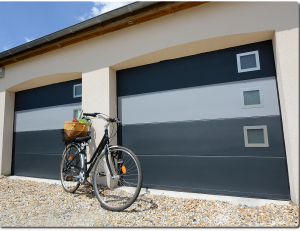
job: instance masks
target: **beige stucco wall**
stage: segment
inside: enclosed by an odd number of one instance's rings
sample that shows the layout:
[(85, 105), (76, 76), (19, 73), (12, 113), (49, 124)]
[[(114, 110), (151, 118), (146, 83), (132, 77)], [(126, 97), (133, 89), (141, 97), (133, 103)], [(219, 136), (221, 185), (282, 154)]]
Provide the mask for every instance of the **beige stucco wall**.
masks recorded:
[[(110, 67), (105, 68), (82, 74), (82, 107), (83, 111), (89, 113), (100, 112), (105, 114), (113, 118), (117, 116), (117, 105), (116, 82), (116, 72)], [(104, 126), (105, 122), (104, 120), (95, 118), (96, 119), (92, 119), (92, 126), (90, 130), (91, 132), (92, 140), (88, 148), (88, 152), (89, 156), (94, 152), (101, 140), (104, 133)], [(117, 142), (116, 136), (111, 144), (116, 146)], [(109, 136), (110, 134), (110, 129), (109, 130)]]
[[(279, 91), (285, 139), (287, 146), (288, 165), (291, 187), (292, 200), (298, 203), (298, 188), (299, 182), (297, 161), (298, 155), (298, 125), (294, 122), (299, 120), (298, 113), (295, 113), (295, 106), (299, 104), (298, 97), (298, 71), (295, 67), (299, 63), (298, 51), (295, 47), (299, 38), (297, 30), (299, 28), (298, 21), (299, 7), (297, 2), (214, 2), (206, 4), (115, 32), (36, 57), (6, 67), (5, 77), (0, 80), (0, 94), (9, 89), (13, 91), (50, 84), (49, 77), (67, 73), (82, 73), (83, 83), (83, 109), (103, 112), (111, 114), (116, 113), (115, 99), (111, 98), (115, 84), (115, 70), (158, 61), (162, 59), (170, 59), (194, 54), (195, 51), (200, 53), (260, 41), (273, 38), (278, 76)], [(0, 155), (3, 163), (5, 156), (11, 155), (9, 149), (3, 137), (0, 136), (2, 147)], [(11, 125), (5, 123), (4, 113), (0, 113), (0, 131)], [(95, 122), (97, 132), (104, 130), (100, 122)], [(13, 117), (13, 111), (7, 111), (5, 116)], [(0, 109), (4, 110), (10, 106), (3, 105)], [(31, 80), (39, 78), (34, 84)], [(101, 137), (97, 135), (96, 140)], [(26, 85), (21, 84), (26, 81)]]
[(33, 78), (15, 85), (7, 89), (10, 91), (15, 92), (16, 92), (34, 88), (46, 85), (68, 81), (82, 78), (82, 73), (80, 72), (70, 72), (68, 73), (61, 73), (49, 75), (41, 76), (42, 77)]
[(284, 138), (285, 142), (290, 185), (291, 197), (293, 201), (297, 201), (299, 204), (299, 52), (299, 29), (300, 28), (276, 32), (273, 41), (278, 85), (280, 106), (281, 106), (281, 113), (283, 124)]
[(7, 91), (2, 91), (4, 92), (0, 92), (0, 171), (2, 175), (10, 175), (11, 173), (12, 152), (13, 132), (13, 128), (14, 116), (13, 118), (14, 110), (14, 103), (15, 93)]

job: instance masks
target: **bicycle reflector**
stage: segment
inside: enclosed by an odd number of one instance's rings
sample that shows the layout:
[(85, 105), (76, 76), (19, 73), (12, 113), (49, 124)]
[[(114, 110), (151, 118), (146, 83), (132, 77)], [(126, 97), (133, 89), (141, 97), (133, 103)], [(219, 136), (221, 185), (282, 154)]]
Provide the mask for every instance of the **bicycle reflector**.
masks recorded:
[(66, 181), (72, 181), (73, 180), (73, 176), (67, 176), (66, 179)]
[(70, 160), (73, 158), (73, 155), (72, 155), (67, 159)]
[(122, 171), (125, 175), (126, 173), (126, 168), (123, 164), (122, 169)]

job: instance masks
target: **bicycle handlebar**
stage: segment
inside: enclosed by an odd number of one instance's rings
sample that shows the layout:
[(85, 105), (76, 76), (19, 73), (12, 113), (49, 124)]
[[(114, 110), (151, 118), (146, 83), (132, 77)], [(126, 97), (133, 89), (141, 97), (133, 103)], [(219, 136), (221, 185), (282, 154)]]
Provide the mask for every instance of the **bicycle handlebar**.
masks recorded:
[(96, 115), (101, 113), (83, 113), (84, 116), (89, 116), (94, 117), (98, 116)]
[(101, 113), (83, 113), (83, 116), (88, 116), (95, 117), (103, 119), (108, 122), (112, 122), (110, 123), (117, 122), (115, 123), (120, 124), (122, 125), (121, 121), (117, 118), (106, 118), (101, 115)]

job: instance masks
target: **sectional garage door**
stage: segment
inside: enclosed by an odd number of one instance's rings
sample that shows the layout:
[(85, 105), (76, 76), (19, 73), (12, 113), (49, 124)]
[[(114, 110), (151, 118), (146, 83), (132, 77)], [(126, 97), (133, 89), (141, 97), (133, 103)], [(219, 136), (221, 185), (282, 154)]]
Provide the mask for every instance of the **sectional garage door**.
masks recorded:
[(13, 156), (12, 172), (14, 175), (35, 177), (42, 178), (60, 179), (59, 169), (62, 153), (64, 149), (64, 145), (61, 139), (60, 129), (62, 129), (65, 121), (72, 121), (75, 111), (81, 108), (81, 79), (70, 81), (27, 90), (15, 93), (15, 116), (14, 133)]
[(275, 66), (271, 41), (261, 42), (157, 63), (118, 71), (117, 75), (118, 115), (125, 124), (118, 133), (118, 140), (119, 144), (129, 148), (137, 154), (141, 162), (144, 175), (143, 187), (206, 193), (277, 199), (289, 199), (289, 189), (284, 145), (277, 91)]

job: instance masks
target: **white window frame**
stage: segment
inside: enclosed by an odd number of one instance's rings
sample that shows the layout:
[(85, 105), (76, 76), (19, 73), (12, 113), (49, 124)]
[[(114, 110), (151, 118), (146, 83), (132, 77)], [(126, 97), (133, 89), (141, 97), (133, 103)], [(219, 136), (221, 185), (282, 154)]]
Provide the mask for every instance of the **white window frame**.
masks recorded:
[[(257, 51), (248, 52), (244, 53), (236, 54), (237, 60), (238, 73), (253, 71), (260, 70), (260, 66), (259, 55), (258, 49)], [(243, 69), (241, 67), (240, 57), (249, 55), (253, 55), (253, 54), (255, 55), (256, 63), (256, 67)]]
[[(268, 137), (267, 126), (268, 125), (261, 125), (257, 126), (245, 126), (243, 127), (244, 133), (245, 148), (246, 147), (269, 147)], [(251, 130), (249, 129), (263, 129), (264, 139), (265, 143), (263, 144), (259, 143), (255, 144), (256, 143), (252, 144), (254, 143), (249, 144), (248, 141), (248, 137), (247, 130)]]
[[(259, 87), (242, 88), (240, 90), (240, 98), (241, 106), (243, 109), (252, 108), (257, 108), (264, 107), (264, 103), (263, 88), (262, 86), (257, 86)], [(257, 90), (259, 91), (260, 100), (260, 104), (246, 105), (244, 103), (244, 92), (247, 91), (254, 91)]]
[(81, 95), (76, 95), (75, 92), (75, 88), (79, 86), (83, 87), (82, 86), (82, 84), (75, 84), (77, 85), (73, 85), (73, 98), (82, 97), (82, 93)]

